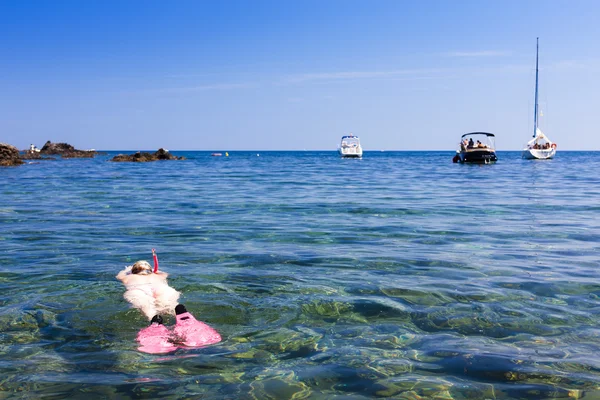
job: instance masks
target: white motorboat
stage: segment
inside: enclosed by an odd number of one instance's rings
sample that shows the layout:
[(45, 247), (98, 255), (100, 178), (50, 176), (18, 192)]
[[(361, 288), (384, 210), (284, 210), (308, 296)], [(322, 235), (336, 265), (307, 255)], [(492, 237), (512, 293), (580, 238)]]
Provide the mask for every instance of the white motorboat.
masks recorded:
[(348, 135), (342, 136), (341, 142), (338, 148), (338, 152), (341, 157), (348, 158), (362, 158), (363, 152), (360, 142), (359, 137), (350, 134)]
[(536, 49), (536, 71), (535, 94), (534, 117), (534, 128), (533, 139), (530, 140), (522, 151), (522, 159), (552, 159), (556, 153), (556, 143), (552, 142), (541, 130), (538, 126), (539, 113), (538, 100), (538, 78), (539, 74), (538, 69), (539, 39), (538, 37)]

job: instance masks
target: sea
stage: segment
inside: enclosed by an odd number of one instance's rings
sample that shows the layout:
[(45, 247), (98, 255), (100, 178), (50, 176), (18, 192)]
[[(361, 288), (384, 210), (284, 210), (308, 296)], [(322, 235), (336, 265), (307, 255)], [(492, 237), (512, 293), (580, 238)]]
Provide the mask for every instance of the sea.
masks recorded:
[[(91, 159), (59, 159), (0, 169), (0, 399), (474, 399), (600, 399), (600, 152), (559, 151), (554, 160), (521, 160), (520, 152), (498, 151), (498, 163), (487, 165), (453, 164), (451, 151), (366, 151), (362, 159), (342, 159), (333, 151), (230, 151), (217, 158), (207, 151), (171, 152), (185, 160), (121, 164), (108, 161), (119, 152), (106, 152)], [(161, 270), (169, 273), (169, 284), (182, 293), (180, 300), (195, 317), (216, 329), (224, 339), (219, 344), (155, 355), (138, 351), (137, 334), (149, 321), (123, 298), (124, 287), (114, 276), (137, 259), (152, 262), (152, 249), (156, 249)], [(164, 315), (165, 326), (172, 327), (175, 317)]]

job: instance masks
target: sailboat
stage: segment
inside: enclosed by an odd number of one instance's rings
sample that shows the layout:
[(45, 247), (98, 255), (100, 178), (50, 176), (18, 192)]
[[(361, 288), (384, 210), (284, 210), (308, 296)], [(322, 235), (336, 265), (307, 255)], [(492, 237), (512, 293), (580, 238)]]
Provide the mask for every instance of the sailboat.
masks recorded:
[(555, 156), (557, 145), (548, 138), (541, 130), (538, 125), (539, 110), (538, 103), (538, 83), (539, 71), (538, 67), (539, 63), (539, 38), (537, 38), (536, 45), (536, 69), (535, 92), (534, 119), (534, 126), (533, 139), (530, 140), (522, 152), (522, 159), (551, 159)]

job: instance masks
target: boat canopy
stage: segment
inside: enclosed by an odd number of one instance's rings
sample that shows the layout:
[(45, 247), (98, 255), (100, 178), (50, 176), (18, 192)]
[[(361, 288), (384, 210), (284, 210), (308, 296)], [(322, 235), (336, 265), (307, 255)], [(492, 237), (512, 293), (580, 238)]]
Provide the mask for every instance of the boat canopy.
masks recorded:
[(465, 136), (476, 135), (484, 135), (490, 137), (495, 137), (495, 135), (491, 133), (483, 132), (470, 132), (472, 133), (467, 133), (461, 136), (463, 139)]
[(342, 136), (342, 139), (358, 139), (358, 136), (354, 135), (351, 135), (347, 136)]
[[(495, 151), (495, 135), (491, 133), (483, 132), (471, 132), (465, 134), (461, 136), (460, 145), (460, 151), (472, 152), (489, 151)], [(476, 144), (474, 139), (478, 142)]]

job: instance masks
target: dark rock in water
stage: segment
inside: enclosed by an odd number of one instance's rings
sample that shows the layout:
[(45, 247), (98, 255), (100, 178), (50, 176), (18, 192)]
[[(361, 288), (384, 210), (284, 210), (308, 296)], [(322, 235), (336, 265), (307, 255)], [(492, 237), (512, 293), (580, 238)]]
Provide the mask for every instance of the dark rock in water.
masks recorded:
[(185, 160), (185, 157), (178, 157), (171, 154), (165, 149), (162, 148), (153, 154), (145, 152), (138, 152), (134, 154), (130, 155), (120, 154), (112, 158), (110, 161), (117, 162), (148, 162), (160, 160)]
[(153, 154), (160, 160), (175, 160), (179, 159), (178, 157), (174, 156), (168, 152), (169, 151), (162, 148), (161, 148), (156, 152)]
[(23, 160), (56, 160), (56, 158), (54, 157), (46, 157), (41, 155), (40, 152), (34, 151), (26, 150), (21, 153), (20, 158)]
[(71, 152), (76, 150), (73, 146), (66, 143), (51, 143), (51, 141), (47, 141), (43, 147), (42, 148), (40, 152), (44, 154), (51, 154), (60, 155), (66, 152)]
[(143, 162), (154, 161), (158, 160), (151, 154), (146, 152), (138, 152), (131, 155), (121, 154), (114, 156), (110, 161), (119, 162)]
[(73, 146), (66, 143), (54, 143), (47, 141), (40, 151), (41, 154), (48, 155), (59, 155), (63, 158), (92, 158), (98, 153), (93, 150), (79, 150), (74, 148)]
[(19, 152), (17, 148), (11, 145), (3, 143), (0, 143), (0, 166), (14, 166), (23, 164), (23, 162), (20, 158)]
[(92, 158), (96, 155), (96, 151), (79, 150), (77, 150), (73, 152), (62, 153), (62, 158)]
[(38, 152), (28, 150), (24, 150), (20, 156), (21, 159), (33, 160), (37, 160), (42, 159), (42, 157), (40, 153)]

